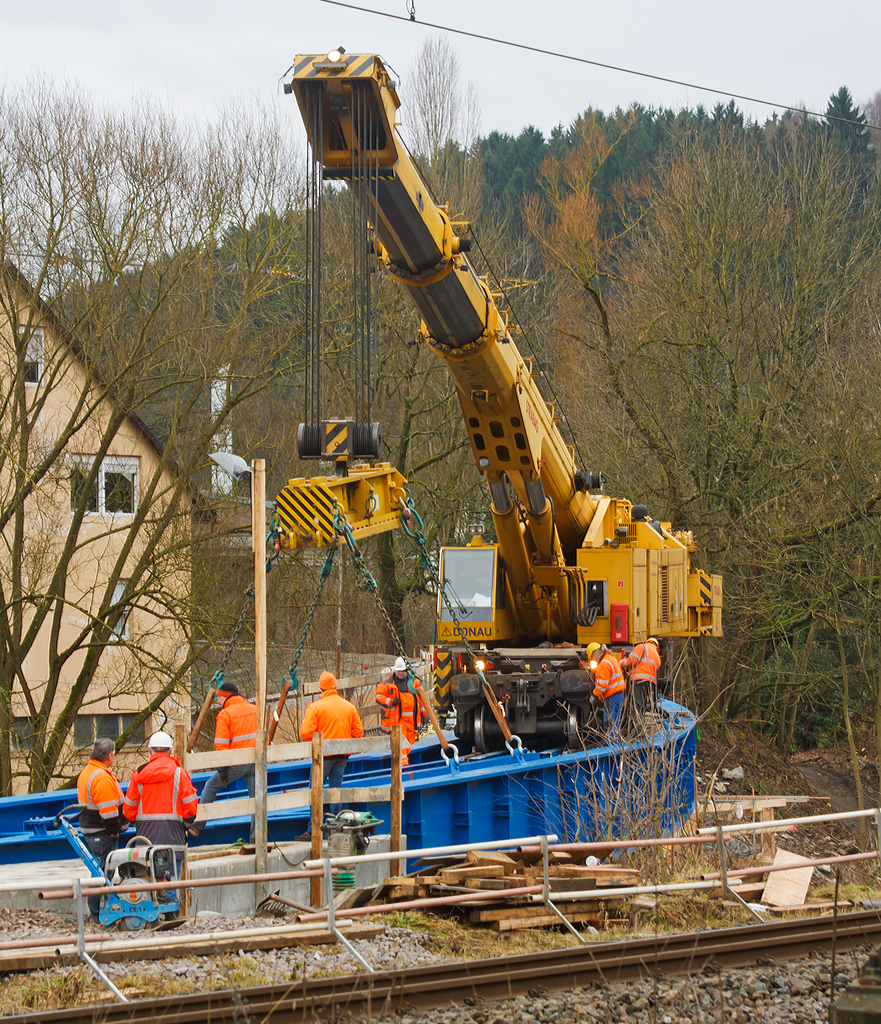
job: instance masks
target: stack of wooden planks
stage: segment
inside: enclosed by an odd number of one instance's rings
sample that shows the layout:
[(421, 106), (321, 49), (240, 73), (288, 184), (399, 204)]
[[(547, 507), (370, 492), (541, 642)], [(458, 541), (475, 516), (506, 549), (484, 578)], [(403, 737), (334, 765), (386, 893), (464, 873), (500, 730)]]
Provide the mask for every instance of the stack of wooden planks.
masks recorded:
[[(505, 895), (505, 891), (543, 885), (542, 859), (534, 852), (471, 851), (463, 860), (426, 860), (423, 867), (411, 875), (386, 878), (380, 891), (374, 892), (372, 900), (383, 899), (389, 902), (476, 892), (486, 893), (486, 899), (465, 904), (434, 908), (466, 912), (471, 923), (484, 924), (498, 931), (561, 925), (560, 919), (552, 909), (542, 903), (533, 903), (528, 895)], [(595, 898), (582, 896), (568, 898), (567, 893), (583, 893), (587, 890), (638, 885), (638, 871), (613, 865), (588, 865), (569, 852), (551, 850), (549, 854), (549, 886), (552, 900), (570, 923), (588, 925), (601, 929), (620, 921), (615, 915), (622, 903), (622, 899), (608, 896)]]

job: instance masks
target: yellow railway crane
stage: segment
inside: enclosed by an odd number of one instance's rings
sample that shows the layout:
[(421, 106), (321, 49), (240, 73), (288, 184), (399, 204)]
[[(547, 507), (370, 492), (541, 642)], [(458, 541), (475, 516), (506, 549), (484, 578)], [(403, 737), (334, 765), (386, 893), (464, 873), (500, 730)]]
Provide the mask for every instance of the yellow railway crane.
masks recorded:
[[(505, 316), (466, 255), (471, 247), (467, 224), (452, 220), (447, 207), (436, 204), (397, 133), (396, 120), (400, 103), (396, 85), (378, 55), (337, 52), (297, 56), (285, 91), (295, 96), (324, 179), (342, 180), (354, 193), (386, 272), (403, 286), (423, 317), (418, 338), (443, 360), (455, 385), (478, 470), (488, 483), (496, 541), (488, 544), (476, 536), (469, 544), (441, 549), (441, 578), (453, 593), (452, 607), (439, 596), (435, 652), (435, 695), (441, 709), (450, 701), (455, 707), (459, 737), (483, 750), (499, 744), (501, 735), (484, 701), (474, 663), (478, 657), (511, 730), (525, 741), (574, 740), (588, 713), (593, 680), (585, 662), (585, 645), (597, 640), (618, 651), (651, 635), (661, 638), (668, 665), (672, 639), (721, 634), (722, 579), (690, 565), (695, 546), (691, 531), (673, 531), (670, 524), (650, 517), (647, 507), (603, 494), (601, 477), (576, 465), (574, 453), (557, 428), (553, 405), (542, 397), (531, 361), (519, 354)], [(392, 526), (404, 484), (399, 478), (386, 491), (393, 505), (381, 509)], [(283, 491), (278, 500), (283, 519), (288, 502)], [(301, 543), (294, 529), (287, 542)], [(295, 482), (306, 493), (308, 481)]]

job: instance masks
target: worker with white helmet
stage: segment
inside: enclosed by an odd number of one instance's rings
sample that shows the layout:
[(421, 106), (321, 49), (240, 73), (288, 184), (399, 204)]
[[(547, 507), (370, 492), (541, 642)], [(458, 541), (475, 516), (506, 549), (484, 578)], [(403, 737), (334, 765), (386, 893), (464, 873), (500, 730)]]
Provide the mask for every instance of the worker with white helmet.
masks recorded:
[(423, 723), (424, 711), (411, 682), (407, 663), (403, 657), (397, 657), (391, 673), (382, 680), (376, 689), (375, 701), (384, 710), (381, 726), (383, 732), (390, 733), (393, 726), (400, 724), (402, 733), (402, 743), (407, 749), (415, 743), (418, 730)]
[(185, 848), (187, 827), (196, 818), (198, 797), (189, 774), (172, 754), (173, 740), (165, 731), (157, 731), (148, 740), (150, 759), (133, 773), (126, 792), (123, 808), (125, 817), (134, 823), (138, 834), (158, 845), (171, 847), (175, 852), (178, 870), (181, 865)]

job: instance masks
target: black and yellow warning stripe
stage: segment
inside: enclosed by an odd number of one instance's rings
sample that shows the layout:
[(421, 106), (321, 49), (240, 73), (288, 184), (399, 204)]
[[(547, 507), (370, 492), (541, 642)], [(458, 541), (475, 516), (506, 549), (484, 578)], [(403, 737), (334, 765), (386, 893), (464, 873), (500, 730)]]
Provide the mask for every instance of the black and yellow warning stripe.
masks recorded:
[(328, 421), (323, 424), (325, 432), (324, 454), (329, 458), (335, 458), (348, 455), (350, 451), (349, 421)]
[(276, 498), (279, 520), (284, 530), (290, 534), (297, 535), (315, 543), (317, 530), (319, 543), (329, 544), (335, 537), (334, 516), (337, 501), (328, 487), (320, 482), (314, 481), (304, 486), (293, 487), (287, 486), (280, 491)]
[[(295, 63), (293, 70), (293, 78), (314, 78), (325, 74), (344, 71), (346, 78), (368, 78), (374, 76), (375, 55), (353, 55), (340, 62), (335, 66), (328, 63), (324, 55), (315, 55), (301, 56)], [(317, 68), (313, 67), (317, 62), (321, 66)]]
[(436, 664), (433, 683), (435, 706), (440, 710), (450, 710), (451, 703), (452, 654), (448, 651), (440, 651), (436, 651)]
[(700, 596), (703, 603), (708, 607), (712, 606), (712, 579), (701, 570), (699, 578), (700, 590)]

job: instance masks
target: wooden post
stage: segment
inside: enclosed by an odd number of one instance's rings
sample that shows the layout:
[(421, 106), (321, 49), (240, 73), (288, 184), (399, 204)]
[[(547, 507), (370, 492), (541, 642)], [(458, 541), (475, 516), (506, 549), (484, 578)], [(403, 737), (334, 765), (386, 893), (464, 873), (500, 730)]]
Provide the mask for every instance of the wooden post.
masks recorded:
[[(314, 733), (312, 739), (311, 807), (311, 859), (320, 859), (322, 851), (323, 795), (323, 737), (321, 733)], [(311, 906), (317, 907), (322, 905), (322, 877), (313, 877), (310, 881)]]
[(178, 728), (177, 722), (174, 729), (172, 754), (184, 766), (185, 744), (182, 727)]
[[(265, 716), (267, 671), (266, 598), (265, 478), (265, 459), (255, 459), (252, 464), (252, 543), (254, 555), (255, 619), (256, 720), (255, 755), (255, 839), (256, 843), (255, 874), (265, 874), (267, 869), (267, 737)], [(267, 896), (266, 883), (259, 883), (255, 886), (257, 903)]]
[(430, 699), (418, 679), (414, 677), (413, 682), (414, 689), (434, 729), (436, 735), (443, 749), (449, 749), (450, 744), (444, 735), (439, 722), (435, 713)]
[[(390, 851), (395, 852), (401, 851), (402, 837), (402, 812), (403, 790), (401, 754), (401, 725), (394, 725), (391, 731), (390, 815)], [(390, 874), (393, 878), (402, 874), (402, 862), (398, 859), (390, 862)]]
[[(762, 859), (769, 863), (773, 862), (776, 852), (776, 834), (771, 831), (764, 831), (759, 833), (760, 839), (760, 851)], [(763, 822), (774, 822), (774, 810), (771, 808), (762, 808), (759, 812), (759, 820)]]
[(268, 733), (267, 744), (271, 745), (285, 705), (286, 699), (292, 684), (289, 682), (285, 682), (280, 695), (278, 703), (274, 711), (272, 720), (270, 724)]
[(191, 752), (197, 741), (211, 708), (213, 699), (217, 691), (214, 687), (210, 687), (204, 700), (196, 721), (186, 742), (186, 752)]

